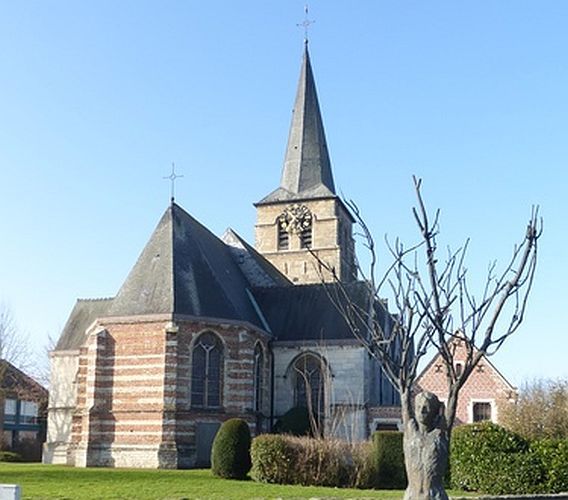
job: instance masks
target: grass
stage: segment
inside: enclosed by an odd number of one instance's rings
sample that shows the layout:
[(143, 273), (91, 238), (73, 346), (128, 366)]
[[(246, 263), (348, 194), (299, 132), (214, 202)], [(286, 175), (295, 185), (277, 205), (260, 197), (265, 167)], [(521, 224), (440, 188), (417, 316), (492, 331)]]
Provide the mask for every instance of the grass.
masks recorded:
[[(213, 476), (209, 469), (187, 470), (120, 469), (100, 468), (77, 468), (62, 466), (35, 464), (7, 463), (0, 462), (0, 484), (19, 484), (22, 489), (22, 499), (70, 499), (74, 500), (123, 499), (150, 500), (169, 499), (213, 499), (236, 500), (289, 498), (300, 499), (345, 498), (402, 499), (403, 490), (364, 490), (322, 487), (306, 487), (294, 485), (275, 485), (258, 483), (250, 480), (245, 481), (227, 480)], [(463, 496), (463, 492), (447, 491), (455, 496)]]
[(225, 480), (213, 476), (209, 470), (168, 470), (76, 468), (61, 466), (34, 464), (0, 463), (0, 483), (21, 485), (23, 499), (36, 498), (47, 499), (51, 498), (80, 500), (111, 499), (226, 499), (321, 498), (359, 498), (400, 499), (403, 495), (403, 491), (384, 491), (344, 489), (321, 487), (306, 487), (291, 485), (272, 485), (246, 481)]

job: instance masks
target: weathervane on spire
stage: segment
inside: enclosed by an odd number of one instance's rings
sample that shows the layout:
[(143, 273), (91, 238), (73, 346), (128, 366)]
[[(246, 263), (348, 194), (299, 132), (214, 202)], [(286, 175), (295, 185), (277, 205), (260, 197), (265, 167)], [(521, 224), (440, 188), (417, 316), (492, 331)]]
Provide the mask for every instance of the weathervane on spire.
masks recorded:
[(171, 174), (168, 176), (164, 176), (163, 179), (170, 180), (171, 182), (171, 202), (173, 203), (175, 199), (175, 180), (178, 178), (182, 178), (185, 176), (176, 174), (175, 169), (175, 164), (176, 163), (172, 162), (172, 167)]
[(296, 25), (304, 29), (304, 41), (306, 45), (308, 42), (309, 36), (309, 29), (311, 25), (315, 23), (315, 20), (310, 20), (308, 17), (309, 10), (308, 8), (308, 4), (306, 4), (304, 8), (305, 16), (304, 20)]

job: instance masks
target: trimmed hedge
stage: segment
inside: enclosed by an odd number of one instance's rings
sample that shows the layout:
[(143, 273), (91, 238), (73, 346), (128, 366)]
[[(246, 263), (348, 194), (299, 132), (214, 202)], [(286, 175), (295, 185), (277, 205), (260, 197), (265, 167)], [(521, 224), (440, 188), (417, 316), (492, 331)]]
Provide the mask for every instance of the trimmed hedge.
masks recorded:
[(251, 475), (255, 480), (268, 483), (342, 487), (353, 486), (356, 479), (355, 468), (351, 444), (335, 439), (317, 439), (306, 437), (297, 437), (289, 435), (261, 435), (253, 440), (251, 451), (253, 465)]
[(544, 484), (544, 490), (548, 493), (558, 493), (568, 491), (568, 439), (544, 439), (532, 441), (530, 451), (539, 458), (546, 473)]
[(23, 462), (23, 460), (22, 456), (18, 453), (10, 451), (0, 451), (0, 462)]
[(213, 474), (223, 478), (244, 479), (251, 468), (251, 459), (250, 454), (251, 438), (249, 426), (243, 419), (235, 418), (226, 421), (222, 424), (214, 440), (211, 455), (211, 469)]
[(497, 495), (514, 494), (556, 493), (568, 490), (568, 440), (555, 440), (551, 439), (529, 442), (517, 434), (491, 423), (483, 423), (460, 426), (453, 431), (450, 460), (452, 487)]
[(486, 479), (491, 472), (495, 472), (495, 461), (503, 457), (495, 457), (495, 455), (512, 455), (526, 452), (529, 446), (528, 442), (518, 435), (490, 422), (483, 422), (474, 424), (460, 426), (454, 429), (452, 434), (450, 456), (451, 482), (454, 488), (472, 491), (486, 491), (491, 494), (494, 491), (487, 491)]
[(266, 434), (255, 437), (252, 442), (251, 451), (252, 465), (251, 476), (254, 480), (265, 483), (286, 484), (293, 484), (295, 479), (294, 474), (294, 465), (297, 455), (297, 451), (290, 441), (287, 436), (274, 434)]
[(371, 458), (375, 472), (375, 480), (373, 485), (379, 489), (404, 489), (407, 485), (407, 479), (404, 461), (403, 444), (403, 433), (395, 431), (378, 431), (373, 434), (373, 448)]
[(251, 445), (252, 466), (251, 475), (254, 480), (268, 483), (361, 488), (384, 488), (401, 489), (406, 487), (406, 479), (402, 449), (402, 434), (395, 432), (381, 432), (376, 434), (373, 441), (353, 444), (337, 439), (317, 439), (306, 437), (296, 437), (288, 435), (262, 435), (255, 438)]

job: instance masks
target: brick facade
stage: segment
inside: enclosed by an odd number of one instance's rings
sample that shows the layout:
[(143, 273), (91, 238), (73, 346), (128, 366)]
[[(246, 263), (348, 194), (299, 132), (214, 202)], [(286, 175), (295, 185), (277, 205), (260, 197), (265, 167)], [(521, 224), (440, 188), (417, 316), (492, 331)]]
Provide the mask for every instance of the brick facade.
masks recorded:
[[(267, 352), (267, 335), (248, 327), (179, 319), (174, 324), (167, 319), (123, 318), (125, 319), (100, 321), (79, 353), (76, 409), (72, 418), (71, 442), (69, 446), (70, 462), (78, 466), (155, 467), (166, 468), (189, 467), (195, 465), (196, 425), (200, 422), (222, 423), (226, 419), (238, 416), (248, 421), (254, 434), (258, 417), (254, 411), (254, 350), (257, 343)], [(191, 381), (191, 354), (194, 342), (204, 332), (211, 332), (219, 338), (222, 344), (222, 395), (220, 408), (193, 408), (190, 401)], [(269, 357), (264, 355), (262, 414), (269, 414)]]
[[(476, 405), (480, 410), (482, 404), (490, 413), (490, 420), (495, 423), (499, 423), (499, 408), (516, 398), (516, 390), (503, 376), (487, 358), (483, 357), (460, 391), (456, 414), (456, 425), (473, 422)], [(437, 355), (424, 370), (417, 380), (418, 391), (428, 391), (437, 395), (440, 400), (446, 401), (448, 391), (445, 367), (440, 355)], [(459, 345), (455, 352), (455, 363), (463, 365), (466, 355), (465, 347)]]

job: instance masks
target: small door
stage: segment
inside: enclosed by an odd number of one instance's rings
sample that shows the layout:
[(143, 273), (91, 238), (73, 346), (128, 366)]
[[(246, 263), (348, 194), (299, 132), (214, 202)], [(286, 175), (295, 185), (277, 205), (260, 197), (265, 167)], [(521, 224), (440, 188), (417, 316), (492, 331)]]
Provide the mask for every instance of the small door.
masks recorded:
[(210, 459), (213, 441), (220, 426), (220, 423), (198, 422), (196, 426), (196, 467), (210, 467), (211, 464)]

